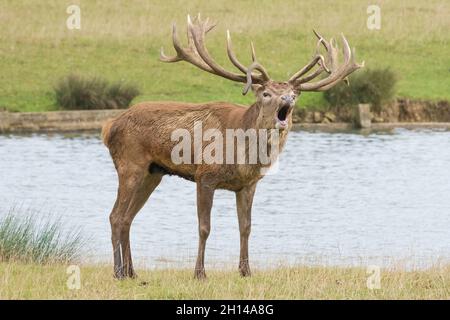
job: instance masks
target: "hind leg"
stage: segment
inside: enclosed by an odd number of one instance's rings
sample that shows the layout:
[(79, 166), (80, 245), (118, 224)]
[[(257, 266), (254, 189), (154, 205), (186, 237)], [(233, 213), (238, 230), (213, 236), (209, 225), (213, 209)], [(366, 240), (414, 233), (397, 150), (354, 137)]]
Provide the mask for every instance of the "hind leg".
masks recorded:
[(141, 186), (137, 192), (124, 217), (122, 226), (121, 231), (121, 243), (123, 263), (123, 269), (125, 277), (130, 277), (134, 278), (136, 276), (133, 268), (131, 252), (130, 239), (130, 232), (131, 224), (134, 218), (139, 211), (143, 206), (148, 199), (151, 194), (161, 181), (162, 176), (158, 175), (148, 174), (144, 179)]
[(117, 278), (122, 278), (125, 276), (134, 276), (134, 272), (131, 259), (131, 254), (129, 238), (129, 232), (132, 221), (137, 213), (142, 207), (151, 193), (161, 181), (161, 175), (150, 175), (145, 167), (141, 167), (128, 165), (126, 170), (119, 172), (119, 187), (116, 202), (110, 216), (111, 229), (112, 233), (111, 237), (112, 241), (114, 262), (114, 276)]
[(110, 215), (111, 233), (111, 238), (113, 250), (114, 272), (114, 278), (123, 278), (123, 270), (121, 254), (120, 241), (120, 227), (118, 219), (117, 209), (120, 201), (120, 185), (119, 188), (118, 195), (114, 206)]

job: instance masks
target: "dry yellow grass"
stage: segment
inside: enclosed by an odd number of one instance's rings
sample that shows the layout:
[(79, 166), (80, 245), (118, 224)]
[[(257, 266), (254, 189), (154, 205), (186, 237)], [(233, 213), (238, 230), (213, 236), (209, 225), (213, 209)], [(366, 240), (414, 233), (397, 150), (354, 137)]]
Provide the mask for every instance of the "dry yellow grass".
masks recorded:
[(167, 269), (163, 270), (140, 270), (138, 279), (119, 281), (113, 279), (110, 266), (81, 266), (81, 289), (69, 290), (66, 284), (69, 276), (66, 272), (66, 266), (58, 265), (47, 266), (12, 263), (0, 263), (0, 299), (450, 299), (450, 266), (432, 268), (420, 271), (406, 271), (399, 269), (381, 270), (381, 289), (371, 290), (367, 288), (367, 277), (366, 270), (361, 268), (315, 267), (300, 266), (296, 267), (284, 267), (267, 270), (255, 270), (252, 278), (241, 278), (235, 270), (218, 271), (212, 270), (208, 272), (208, 281), (198, 281), (193, 279), (192, 270)]

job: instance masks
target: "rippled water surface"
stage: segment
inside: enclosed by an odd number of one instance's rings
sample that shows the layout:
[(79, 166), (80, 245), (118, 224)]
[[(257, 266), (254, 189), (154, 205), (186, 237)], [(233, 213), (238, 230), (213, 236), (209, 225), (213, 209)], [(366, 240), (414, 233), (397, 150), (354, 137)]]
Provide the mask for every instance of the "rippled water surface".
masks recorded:
[[(265, 178), (259, 183), (253, 207), (253, 224), (250, 245), (250, 258), (260, 265), (290, 262), (354, 264), (370, 262), (383, 263), (404, 259), (415, 261), (450, 260), (450, 132), (425, 130), (417, 131), (397, 130), (392, 133), (374, 133), (367, 135), (354, 133), (292, 132), (280, 161), (279, 172)], [(17, 211), (31, 209), (62, 216), (67, 225), (81, 226), (85, 235), (91, 239), (89, 257), (110, 262), (110, 230), (108, 217), (116, 196), (117, 177), (107, 150), (97, 136), (32, 135), (28, 136), (0, 136), (0, 216), (15, 207)], [(195, 184), (176, 177), (166, 177), (133, 222), (132, 231), (132, 248), (136, 259), (157, 265), (170, 263), (182, 265), (195, 259), (197, 247), (197, 228)], [(207, 245), (207, 263), (237, 262), (239, 242), (234, 193), (219, 190), (216, 194), (212, 215), (212, 230)]]

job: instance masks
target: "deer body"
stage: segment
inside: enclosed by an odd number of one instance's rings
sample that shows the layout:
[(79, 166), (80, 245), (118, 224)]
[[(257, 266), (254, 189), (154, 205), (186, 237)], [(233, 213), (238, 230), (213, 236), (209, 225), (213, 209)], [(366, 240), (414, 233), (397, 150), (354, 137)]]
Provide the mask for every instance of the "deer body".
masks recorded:
[[(182, 128), (188, 130), (193, 137), (194, 135), (193, 129), (196, 122), (201, 122), (203, 131), (210, 129), (218, 129), (224, 138), (226, 136), (225, 129), (260, 129), (256, 104), (249, 107), (222, 102), (217, 102), (202, 104), (194, 104), (178, 102), (144, 102), (134, 106), (116, 118), (108, 122), (103, 131), (103, 139), (105, 144), (109, 149), (113, 158), (116, 168), (126, 167), (129, 162), (134, 162), (138, 165), (146, 166), (150, 174), (175, 175), (191, 181), (198, 181), (203, 176), (207, 175), (211, 177), (215, 176), (217, 181), (215, 188), (237, 191), (248, 185), (252, 184), (262, 178), (260, 169), (263, 165), (245, 164), (227, 164), (223, 165), (199, 164), (192, 163), (188, 164), (174, 164), (171, 159), (171, 153), (177, 142), (171, 139), (171, 134), (174, 130)], [(281, 132), (279, 142), (280, 148), (284, 147), (288, 130)], [(291, 118), (288, 127), (292, 125)]]
[[(231, 37), (227, 33), (227, 52), (230, 60), (244, 75), (227, 71), (211, 58), (204, 44), (205, 35), (214, 27), (207, 21), (202, 21), (199, 16), (193, 23), (188, 16), (188, 48), (183, 48), (178, 40), (175, 24), (173, 28), (173, 42), (177, 55), (169, 58), (161, 50), (161, 60), (165, 62), (186, 61), (205, 71), (234, 81), (246, 83), (244, 94), (252, 88), (257, 101), (249, 107), (222, 102), (196, 104), (177, 102), (146, 102), (138, 104), (104, 125), (102, 132), (103, 141), (109, 150), (118, 174), (119, 186), (116, 200), (110, 216), (114, 264), (114, 274), (117, 278), (134, 277), (129, 236), (132, 221), (165, 175), (175, 175), (197, 183), (197, 211), (199, 226), (199, 242), (195, 274), (197, 278), (205, 278), (204, 261), (205, 246), (210, 230), (210, 216), (215, 189), (225, 189), (235, 192), (240, 235), (240, 254), (239, 269), (242, 276), (250, 275), (248, 256), (248, 242), (251, 226), (251, 209), (257, 182), (263, 177), (263, 173), (276, 159), (272, 157), (268, 163), (258, 159), (255, 163), (213, 162), (196, 161), (196, 146), (192, 144), (188, 163), (175, 163), (172, 153), (177, 143), (171, 137), (175, 130), (184, 129), (191, 136), (195, 136), (195, 125), (200, 123), (203, 131), (213, 130), (223, 137), (227, 136), (227, 130), (279, 130), (276, 141), (272, 134), (267, 141), (258, 141), (258, 146), (265, 146), (265, 150), (283, 149), (289, 131), (292, 125), (292, 113), (297, 96), (303, 91), (319, 91), (328, 89), (362, 66), (355, 62), (348, 44), (344, 36), (344, 61), (342, 65), (337, 64), (337, 49), (332, 41), (327, 42), (318, 34), (317, 50), (311, 62), (297, 72), (286, 82), (276, 82), (271, 80), (266, 70), (258, 62), (252, 45), (252, 63), (248, 68), (238, 61), (231, 48)], [(329, 73), (328, 77), (313, 83), (310, 81), (323, 73)], [(326, 59), (317, 52), (322, 44), (328, 53)], [(250, 147), (244, 146), (245, 159), (250, 157)], [(204, 151), (205, 146), (202, 140), (199, 151)], [(226, 141), (222, 151), (227, 152), (226, 147), (230, 141)], [(238, 146), (232, 146), (231, 150), (237, 150)]]

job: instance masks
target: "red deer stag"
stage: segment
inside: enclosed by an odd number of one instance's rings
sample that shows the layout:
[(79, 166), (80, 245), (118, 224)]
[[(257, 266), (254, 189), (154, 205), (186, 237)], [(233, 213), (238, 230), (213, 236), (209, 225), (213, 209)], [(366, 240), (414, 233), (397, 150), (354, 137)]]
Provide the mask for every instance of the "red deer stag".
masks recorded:
[[(256, 164), (190, 163), (174, 163), (170, 155), (177, 142), (170, 138), (175, 129), (184, 128), (193, 133), (194, 122), (201, 122), (204, 130), (211, 129), (219, 130), (224, 136), (227, 129), (236, 129), (278, 130), (278, 148), (282, 150), (292, 123), (292, 112), (297, 98), (302, 91), (323, 91), (332, 87), (363, 65), (355, 62), (354, 55), (345, 37), (342, 34), (343, 50), (343, 62), (338, 63), (338, 49), (333, 39), (327, 41), (314, 30), (318, 40), (315, 54), (309, 63), (299, 70), (286, 82), (273, 81), (263, 66), (258, 62), (252, 45), (252, 63), (247, 67), (238, 60), (233, 52), (230, 35), (227, 31), (227, 53), (231, 62), (242, 74), (228, 71), (213, 60), (205, 45), (205, 36), (215, 26), (207, 19), (203, 21), (199, 16), (192, 21), (188, 15), (188, 47), (182, 46), (177, 35), (176, 25), (173, 24), (172, 38), (176, 55), (172, 57), (166, 56), (161, 48), (160, 61), (168, 62), (186, 61), (202, 70), (245, 85), (244, 95), (252, 88), (257, 100), (249, 107), (223, 102), (213, 102), (197, 104), (178, 102), (141, 102), (105, 124), (102, 131), (102, 138), (109, 150), (118, 174), (119, 184), (116, 202), (110, 215), (115, 278), (135, 277), (132, 262), (129, 233), (133, 219), (165, 175), (175, 175), (196, 182), (199, 241), (195, 273), (196, 278), (205, 278), (204, 261), (205, 246), (210, 230), (210, 215), (215, 189), (235, 191), (240, 235), (240, 253), (239, 270), (242, 276), (249, 276), (248, 241), (251, 225), (251, 208), (257, 182), (263, 177), (262, 169), (264, 165), (258, 160)], [(319, 53), (320, 46), (324, 47), (325, 56)], [(323, 74), (328, 75), (311, 83), (317, 77)], [(270, 149), (270, 141), (265, 146)]]

